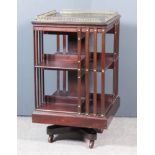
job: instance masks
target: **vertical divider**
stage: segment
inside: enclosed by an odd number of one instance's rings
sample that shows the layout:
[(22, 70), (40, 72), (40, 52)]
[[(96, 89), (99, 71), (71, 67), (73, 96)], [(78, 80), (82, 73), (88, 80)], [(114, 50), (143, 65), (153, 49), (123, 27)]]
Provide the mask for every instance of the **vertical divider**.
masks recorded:
[[(66, 92), (66, 70), (64, 70), (63, 73), (63, 91)], [(63, 35), (63, 54), (66, 54), (66, 35)]]
[(94, 44), (93, 59), (93, 74), (94, 86), (93, 101), (93, 114), (96, 115), (97, 113), (97, 28), (94, 28)]
[[(57, 70), (57, 90), (58, 94), (60, 90), (60, 72), (61, 71)], [(57, 35), (57, 51), (59, 54), (60, 50), (60, 35)]]
[(105, 45), (105, 40), (106, 42), (105, 37), (105, 31), (106, 30), (102, 29), (102, 46), (101, 61), (101, 116), (104, 116), (105, 112), (105, 48), (106, 50)]
[(89, 98), (89, 51), (90, 53), (89, 48), (89, 39), (90, 33), (89, 35), (90, 31), (88, 27), (86, 30), (86, 38), (85, 47), (86, 45), (85, 49), (86, 57), (85, 72), (85, 78), (86, 92), (86, 115), (90, 114), (89, 113), (89, 109), (90, 107), (89, 103), (90, 105)]
[(78, 85), (77, 87), (78, 91), (77, 89), (78, 95), (78, 112), (80, 115), (81, 111), (81, 30), (82, 29), (78, 28), (77, 33), (77, 40), (78, 44), (77, 42), (78, 47), (77, 45), (78, 59)]

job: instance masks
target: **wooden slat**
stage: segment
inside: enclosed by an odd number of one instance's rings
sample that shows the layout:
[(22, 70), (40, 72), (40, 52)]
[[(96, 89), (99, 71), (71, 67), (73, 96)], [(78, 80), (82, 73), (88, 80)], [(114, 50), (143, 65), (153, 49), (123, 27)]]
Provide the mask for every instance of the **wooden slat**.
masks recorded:
[[(116, 86), (116, 88), (115, 92), (116, 90), (115, 94), (117, 97), (118, 93), (118, 59), (116, 62), (116, 59), (114, 64), (116, 69), (116, 76), (115, 74), (116, 78), (115, 76), (116, 81), (116, 85), (115, 83)], [(118, 24), (116, 24), (116, 52), (115, 57), (119, 56), (118, 55)]]
[(78, 112), (80, 115), (81, 111), (81, 30), (79, 27), (77, 34), (77, 39), (78, 45), (77, 43), (78, 47), (77, 51), (78, 53), (78, 76), (77, 74), (78, 78), (78, 88), (77, 86), (78, 91), (77, 89), (78, 95)]
[(97, 30), (95, 27), (94, 32), (94, 46), (93, 61), (93, 72), (94, 86), (93, 101), (93, 114), (96, 115), (97, 111)]
[(38, 31), (34, 31), (34, 65), (38, 65)]
[(117, 50), (119, 56), (119, 39), (120, 27), (120, 23), (118, 23), (117, 28), (117, 33), (118, 31), (117, 36)]
[[(119, 59), (119, 36), (120, 23), (118, 23), (117, 28), (117, 52), (118, 54), (117, 55)], [(117, 73), (116, 75), (117, 79), (117, 92), (116, 92), (118, 96), (118, 87), (119, 79), (118, 81), (119, 77), (119, 60), (118, 58), (117, 60), (117, 65), (116, 63)]]
[[(43, 32), (39, 31), (38, 34), (39, 36), (38, 41), (38, 45), (39, 59), (39, 65), (42, 61), (42, 39), (41, 41), (42, 38), (41, 33)], [(39, 70), (39, 100), (40, 106), (43, 102), (42, 101), (42, 96), (43, 98), (42, 93), (42, 72), (40, 68)]]
[[(44, 88), (44, 69), (41, 69), (41, 73), (42, 85), (42, 96), (43, 94), (42, 99), (43, 104), (44, 102), (44, 97), (45, 93)], [(42, 60), (43, 62), (44, 48), (44, 35), (43, 37), (44, 33), (42, 30), (41, 37), (41, 50), (42, 56)]]
[(102, 48), (101, 63), (101, 115), (104, 115), (105, 113), (105, 40), (106, 42), (105, 37), (105, 33), (106, 35), (104, 28), (102, 31)]
[[(59, 93), (60, 89), (60, 72), (61, 71), (57, 70), (57, 90)], [(60, 52), (60, 35), (57, 35), (57, 51)]]
[(39, 103), (39, 107), (41, 104), (41, 70), (42, 69), (38, 68), (38, 78), (37, 76), (38, 82), (38, 91)]
[(57, 51), (60, 52), (60, 35), (57, 35)]
[[(38, 78), (37, 71), (38, 69), (34, 67), (34, 81), (35, 95), (35, 107), (36, 109), (39, 105), (38, 89)], [(34, 65), (37, 65), (38, 63), (38, 31), (34, 31)]]
[(34, 69), (35, 79), (35, 107), (37, 108), (39, 106), (39, 102), (38, 89), (38, 68), (36, 68)]
[(63, 52), (65, 55), (66, 51), (66, 35), (63, 35)]
[(35, 100), (35, 108), (37, 108), (36, 102), (37, 104), (36, 97), (37, 99), (36, 94), (36, 68), (35, 67), (36, 63), (35, 60), (36, 62), (35, 57), (36, 57), (35, 48), (35, 38), (36, 34), (34, 33), (36, 33), (34, 29), (33, 32), (33, 39), (34, 53), (34, 90), (35, 98), (34, 96)]
[(86, 43), (85, 44), (86, 48), (85, 46), (86, 58), (86, 63), (85, 67), (86, 67), (85, 73), (85, 77), (86, 91), (86, 115), (90, 114), (89, 113), (89, 106), (90, 108), (89, 103), (89, 34), (90, 36), (89, 32), (90, 34), (89, 28), (87, 28), (86, 33)]
[[(113, 74), (113, 94), (115, 97), (116, 93), (116, 63), (114, 60)], [(115, 61), (115, 57), (117, 53), (116, 54), (117, 48), (116, 50), (117, 42), (116, 29), (116, 25), (115, 23), (114, 32), (114, 52), (113, 50), (114, 54), (114, 59)]]
[[(118, 76), (119, 66), (118, 61), (119, 63), (119, 59), (117, 59), (116, 64), (116, 93), (118, 96)], [(117, 25), (117, 55), (119, 58), (119, 22)]]
[[(63, 91), (66, 92), (66, 71), (63, 71)], [(63, 53), (66, 54), (66, 35), (63, 35)]]

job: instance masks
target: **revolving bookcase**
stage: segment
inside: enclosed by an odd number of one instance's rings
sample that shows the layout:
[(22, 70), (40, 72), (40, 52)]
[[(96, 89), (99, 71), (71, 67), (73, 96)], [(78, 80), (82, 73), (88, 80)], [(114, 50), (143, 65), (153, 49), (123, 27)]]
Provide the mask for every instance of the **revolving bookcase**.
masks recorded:
[[(120, 14), (113, 12), (85, 12), (72, 10), (68, 11), (66, 10), (59, 12), (53, 11), (40, 15), (32, 22), (33, 26), (34, 40), (34, 66), (35, 100), (35, 110), (32, 115), (32, 121), (36, 123), (51, 124), (53, 125), (47, 127), (47, 133), (49, 136), (49, 142), (52, 142), (54, 134), (60, 134), (72, 131), (78, 132), (90, 140), (89, 147), (92, 148), (97, 137), (97, 133), (100, 133), (108, 127), (120, 104), (120, 99), (118, 95), (118, 72), (119, 50), (119, 36)], [(56, 90), (51, 94), (46, 94), (45, 85), (46, 80), (45, 75), (46, 69), (50, 72), (55, 71), (57, 77), (56, 77), (55, 81), (51, 81), (51, 86), (56, 83)], [(56, 36), (56, 50), (51, 53), (47, 53), (44, 49), (45, 43), (44, 35)], [(113, 93), (109, 94), (105, 94), (105, 74), (108, 69), (113, 70)], [(106, 51), (106, 35), (108, 34), (113, 35), (114, 40), (111, 44), (113, 47), (113, 51), (109, 52)], [(98, 51), (99, 47), (100, 46), (102, 50)], [(90, 90), (90, 86), (92, 86), (93, 90)], [(99, 35), (101, 40), (99, 42)]]

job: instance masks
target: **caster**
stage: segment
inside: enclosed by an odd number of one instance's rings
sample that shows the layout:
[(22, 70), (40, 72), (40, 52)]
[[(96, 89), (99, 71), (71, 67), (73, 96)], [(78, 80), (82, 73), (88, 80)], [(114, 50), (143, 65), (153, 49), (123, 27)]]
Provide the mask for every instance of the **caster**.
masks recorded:
[(48, 140), (49, 143), (52, 143), (54, 138), (54, 135), (49, 135)]
[(103, 129), (96, 129), (96, 132), (99, 133), (103, 133)]
[(90, 140), (89, 143), (89, 147), (90, 149), (94, 147), (94, 140)]

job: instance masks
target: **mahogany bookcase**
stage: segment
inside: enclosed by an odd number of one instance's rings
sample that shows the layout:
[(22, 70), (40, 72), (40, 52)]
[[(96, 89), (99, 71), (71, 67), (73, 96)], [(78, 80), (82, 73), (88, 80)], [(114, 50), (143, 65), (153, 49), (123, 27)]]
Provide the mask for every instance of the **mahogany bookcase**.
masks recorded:
[[(118, 72), (119, 50), (119, 35), (120, 15), (116, 13), (102, 13), (74, 12), (75, 11), (65, 12), (58, 13), (53, 11), (38, 16), (36, 20), (33, 21), (34, 47), (34, 72), (35, 94), (35, 110), (32, 115), (32, 121), (36, 123), (53, 124), (53, 125), (47, 127), (47, 134), (49, 134), (49, 142), (52, 142), (54, 134), (65, 133), (68, 131), (74, 131), (79, 132), (85, 136), (90, 140), (89, 147), (92, 148), (96, 139), (96, 135), (106, 129), (110, 123), (120, 104), (120, 99), (118, 95)], [(57, 82), (57, 88), (53, 94), (47, 95), (45, 92), (45, 70), (56, 71), (57, 77), (55, 81), (51, 81), (51, 84)], [(44, 53), (44, 35), (48, 35), (56, 35), (56, 51), (51, 54)], [(108, 69), (113, 70), (113, 94), (105, 94), (105, 74)], [(113, 52), (106, 52), (106, 37), (107, 33), (113, 35), (114, 41), (112, 44), (113, 48)], [(98, 92), (97, 83), (100, 83), (101, 92)], [(101, 45), (99, 43), (98, 35), (101, 35)], [(90, 91), (90, 83), (93, 87), (93, 92)], [(98, 51), (98, 46), (102, 46), (101, 47), (101, 51)], [(92, 36), (93, 43), (89, 43)], [(93, 51), (89, 50), (92, 45)], [(98, 80), (97, 76), (100, 76), (100, 80)], [(61, 51), (60, 47), (63, 47)]]

